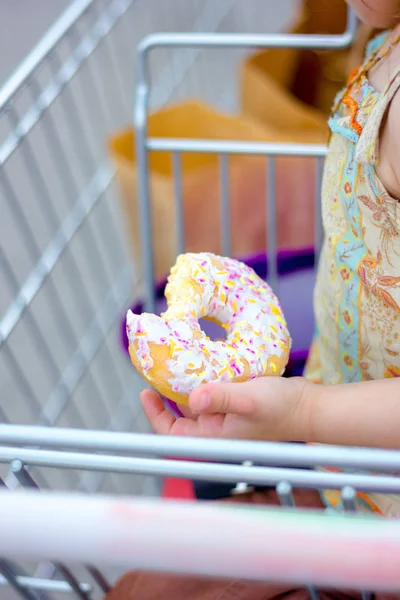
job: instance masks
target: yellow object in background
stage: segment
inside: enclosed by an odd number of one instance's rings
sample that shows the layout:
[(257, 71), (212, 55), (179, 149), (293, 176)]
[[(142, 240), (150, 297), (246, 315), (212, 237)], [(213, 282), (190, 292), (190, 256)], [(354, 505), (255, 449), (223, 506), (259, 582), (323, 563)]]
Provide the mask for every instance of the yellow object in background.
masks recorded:
[[(182, 155), (182, 190), (184, 209), (185, 251), (221, 253), (220, 233), (221, 226), (219, 157), (215, 154), (191, 153)], [(230, 156), (229, 161), (228, 179), (231, 226), (231, 255), (241, 257), (266, 250), (266, 198), (267, 194), (266, 159), (262, 156)], [(200, 102), (192, 101), (171, 106), (153, 113), (148, 120), (149, 135), (153, 137), (191, 138), (266, 142), (289, 141), (288, 135), (268, 125), (262, 126), (243, 116), (232, 116), (219, 112)], [(278, 247), (303, 248), (313, 244), (314, 180), (315, 159), (307, 157), (276, 157)], [(155, 274), (157, 279), (165, 277), (174, 263), (177, 253), (175, 240), (176, 222), (174, 203), (175, 192), (171, 156), (167, 153), (152, 152), (149, 158), (149, 176)], [(140, 265), (138, 198), (137, 182), (138, 176), (135, 152), (135, 142), (132, 128), (127, 128), (109, 139), (109, 150), (116, 168), (122, 203), (135, 262)], [(303, 211), (296, 210), (301, 204)]]
[[(258, 141), (276, 141), (276, 132), (242, 117), (223, 114), (198, 101), (188, 101), (159, 110), (150, 115), (148, 121), (148, 132), (150, 137), (225, 140)], [(182, 153), (182, 184), (185, 207), (185, 224), (187, 248), (193, 251), (219, 251), (219, 230), (214, 231), (214, 223), (207, 226), (207, 221), (219, 219), (218, 199), (220, 187), (218, 155), (208, 153)], [(153, 242), (156, 278), (164, 277), (174, 263), (177, 251), (175, 244), (175, 234), (176, 220), (174, 210), (174, 186), (172, 161), (170, 153), (160, 152), (151, 152), (149, 158), (149, 175), (153, 224)], [(109, 150), (117, 170), (117, 179), (120, 186), (124, 212), (126, 216), (136, 262), (141, 265), (139, 243), (137, 171), (134, 132), (130, 127), (114, 135), (109, 141)], [(253, 165), (260, 163), (256, 156), (246, 159), (238, 157), (230, 159), (230, 166), (234, 167), (233, 163)], [(238, 252), (247, 249), (239, 247)]]
[[(262, 50), (252, 54), (243, 62), (240, 75), (241, 105), (242, 112), (246, 117), (256, 120), (263, 126), (271, 126), (295, 143), (326, 143), (329, 134), (327, 120), (335, 95), (346, 83), (350, 50), (320, 51), (277, 48)], [(347, 6), (344, 0), (332, 0), (326, 3), (319, 0), (303, 0), (301, 11), (288, 32), (296, 34), (309, 34), (313, 33), (338, 34), (345, 32), (347, 19)]]

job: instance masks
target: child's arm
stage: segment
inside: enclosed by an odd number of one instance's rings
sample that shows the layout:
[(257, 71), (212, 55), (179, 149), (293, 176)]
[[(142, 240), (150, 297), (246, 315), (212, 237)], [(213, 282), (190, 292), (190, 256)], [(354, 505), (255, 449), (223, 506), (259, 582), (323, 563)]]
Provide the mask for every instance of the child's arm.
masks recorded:
[(388, 379), (332, 386), (307, 386), (307, 390), (301, 410), (309, 416), (305, 419), (308, 424), (302, 436), (303, 440), (318, 443), (400, 449), (400, 379)]
[(273, 378), (257, 379), (246, 383), (232, 384), (207, 384), (194, 391), (190, 398), (190, 409), (198, 417), (177, 419), (165, 410), (159, 396), (154, 392), (148, 390), (141, 395), (145, 411), (155, 431), (161, 434), (263, 440), (292, 441), (388, 448), (400, 448), (400, 379), (390, 379), (331, 386), (313, 384), (302, 378)]

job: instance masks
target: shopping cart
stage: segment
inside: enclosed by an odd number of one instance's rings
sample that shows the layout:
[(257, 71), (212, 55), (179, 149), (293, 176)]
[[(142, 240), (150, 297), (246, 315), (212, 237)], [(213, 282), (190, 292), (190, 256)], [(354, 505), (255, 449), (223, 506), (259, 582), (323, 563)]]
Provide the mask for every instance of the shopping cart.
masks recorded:
[[(148, 110), (188, 91), (184, 86), (210, 48), (236, 57), (257, 46), (338, 48), (350, 45), (355, 25), (353, 15), (343, 36), (254, 35), (258, 20), (245, 19), (250, 1), (146, 2), (130, 0), (75, 0), (0, 92), (0, 154), (2, 295), (0, 299), (1, 391), (0, 459), (4, 489), (0, 495), (0, 597), (13, 592), (26, 599), (62, 597), (67, 592), (84, 599), (101, 596), (121, 570), (135, 567), (281, 581), (307, 585), (311, 598), (319, 597), (315, 585), (338, 585), (350, 588), (399, 591), (399, 523), (359, 519), (353, 514), (356, 489), (400, 494), (400, 480), (389, 474), (400, 471), (400, 455), (396, 452), (218, 441), (166, 439), (146, 434), (147, 426), (136, 399), (141, 385), (119, 346), (120, 319), (129, 304), (140, 303), (148, 310), (157, 310), (157, 288), (153, 276), (148, 170), (148, 152), (170, 152), (175, 159), (178, 250), (184, 249), (179, 172), (182, 152), (214, 152), (221, 157), (222, 250), (229, 255), (229, 191), (226, 184), (231, 154), (265, 155), (268, 174), (268, 246), (259, 266), (276, 288), (282, 283), (276, 252), (274, 160), (278, 155), (311, 156), (319, 161), (315, 186), (319, 189), (325, 147), (197, 140), (149, 139), (146, 126)], [(104, 139), (109, 133), (129, 121), (134, 51), (137, 45), (135, 121), (139, 170), (143, 268), (143, 280), (137, 280), (127, 248)], [(147, 498), (160, 492), (154, 480), (170, 476), (198, 480), (276, 486), (284, 509), (254, 513), (191, 503), (181, 506)], [(293, 509), (293, 487), (340, 489), (347, 518), (322, 514), (311, 517)], [(222, 96), (207, 98), (216, 105), (232, 108), (233, 85), (225, 84)], [(149, 55), (159, 54), (154, 86), (148, 78)], [(355, 470), (355, 474), (318, 472), (313, 467), (330, 466)], [(317, 253), (322, 235), (317, 204), (315, 245)], [(224, 28), (234, 32), (236, 19), (248, 33), (221, 33)], [(144, 34), (178, 29), (188, 34)], [(367, 469), (385, 474), (378, 476), (363, 474)], [(173, 21), (179, 4), (180, 26)], [(209, 86), (201, 90), (213, 96)], [(213, 36), (195, 31), (214, 31)], [(375, 560), (378, 546), (381, 560)], [(229, 560), (222, 560), (229, 548)]]

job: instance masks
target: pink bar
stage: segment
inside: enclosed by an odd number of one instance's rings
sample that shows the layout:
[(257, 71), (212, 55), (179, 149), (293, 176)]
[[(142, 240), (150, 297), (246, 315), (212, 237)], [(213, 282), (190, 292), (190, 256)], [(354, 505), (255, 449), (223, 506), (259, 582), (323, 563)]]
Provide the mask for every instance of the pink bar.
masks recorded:
[(231, 507), (224, 505), (136, 499), (123, 500), (109, 497), (27, 492), (0, 492), (0, 555), (12, 559), (47, 560), (104, 565), (126, 568), (187, 573), (297, 584), (308, 584), (392, 592), (400, 590), (400, 521), (385, 521), (374, 517), (338, 516), (280, 509)]

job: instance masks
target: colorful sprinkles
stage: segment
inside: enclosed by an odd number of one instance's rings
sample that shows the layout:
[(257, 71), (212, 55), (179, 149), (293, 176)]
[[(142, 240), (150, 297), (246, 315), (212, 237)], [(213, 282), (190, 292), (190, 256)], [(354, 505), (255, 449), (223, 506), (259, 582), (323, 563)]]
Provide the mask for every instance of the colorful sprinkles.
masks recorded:
[[(152, 345), (167, 345), (169, 349), (168, 370), (170, 374), (169, 385), (177, 393), (188, 394), (201, 383), (207, 381), (230, 381), (238, 378), (250, 379), (267, 374), (281, 374), (287, 362), (291, 341), (279, 302), (269, 286), (254, 273), (248, 266), (233, 259), (220, 257), (209, 253), (189, 254), (180, 255), (171, 271), (165, 293), (169, 308), (161, 317), (149, 314), (135, 315), (129, 310), (127, 316), (127, 331), (130, 344), (134, 347), (136, 355), (144, 376), (154, 381), (156, 377), (149, 372), (155, 368), (151, 354)], [(224, 342), (211, 341), (201, 330), (197, 319), (205, 316), (218, 323), (226, 330), (227, 338)]]

